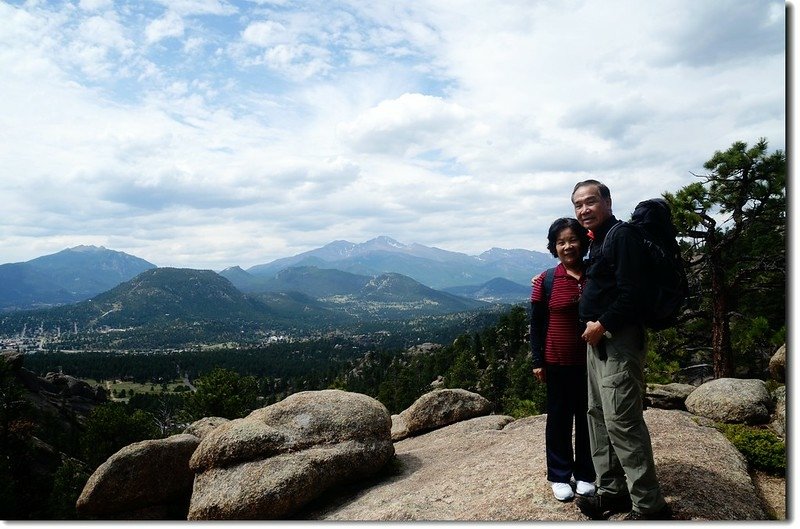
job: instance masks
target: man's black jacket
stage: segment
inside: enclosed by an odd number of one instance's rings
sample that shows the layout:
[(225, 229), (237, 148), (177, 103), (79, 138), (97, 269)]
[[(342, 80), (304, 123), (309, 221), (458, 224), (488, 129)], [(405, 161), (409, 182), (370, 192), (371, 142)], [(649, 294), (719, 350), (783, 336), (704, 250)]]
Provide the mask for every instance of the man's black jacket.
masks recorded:
[(643, 269), (644, 255), (641, 240), (633, 228), (624, 223), (613, 230), (603, 249), (603, 242), (612, 226), (619, 221), (612, 215), (593, 234), (587, 271), (587, 281), (581, 294), (579, 306), (579, 316), (582, 322), (599, 321), (607, 331), (612, 333), (628, 324), (640, 324), (644, 299), (643, 295), (645, 286), (644, 275), (648, 272)]

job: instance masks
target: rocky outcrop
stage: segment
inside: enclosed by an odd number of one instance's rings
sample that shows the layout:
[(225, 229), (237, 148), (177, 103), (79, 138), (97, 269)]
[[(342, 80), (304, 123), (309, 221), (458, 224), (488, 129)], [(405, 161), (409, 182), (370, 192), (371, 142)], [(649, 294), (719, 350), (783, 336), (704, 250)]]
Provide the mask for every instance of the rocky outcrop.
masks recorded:
[(77, 511), (84, 515), (106, 519), (185, 519), (194, 476), (189, 467), (189, 459), (201, 441), (197, 436), (180, 434), (165, 439), (147, 440), (128, 445), (113, 455), (92, 474), (77, 502)]
[(780, 386), (773, 392), (772, 396), (775, 403), (775, 408), (769, 424), (770, 428), (779, 436), (785, 440), (786, 434), (786, 386)]
[(782, 383), (786, 382), (785, 372), (786, 370), (786, 346), (784, 343), (771, 358), (768, 367), (771, 378), (776, 381)]
[(74, 377), (58, 373), (49, 373), (44, 377), (39, 377), (34, 373), (24, 368), (24, 353), (6, 350), (0, 352), (0, 362), (4, 362), (10, 369), (16, 379), (26, 389), (25, 398), (37, 409), (52, 416), (62, 423), (65, 430), (74, 428), (76, 424), (84, 419), (97, 405), (107, 401), (107, 394), (101, 386), (92, 387), (87, 383)]
[(387, 409), (379, 402), (365, 395), (335, 390), (296, 393), (277, 403), (255, 411), (246, 417), (222, 424), (207, 434), (191, 458), (190, 466), (196, 473), (189, 513), (189, 519), (265, 519), (284, 518), (334, 486), (372, 475), (384, 467), (395, 453), (390, 434), (391, 422)]
[(645, 402), (648, 406), (662, 409), (681, 410), (686, 410), (686, 406), (685, 402), (687, 398), (697, 387), (689, 384), (671, 383), (669, 384), (647, 384), (647, 389), (645, 398)]
[(756, 379), (745, 379), (721, 378), (705, 383), (693, 391), (686, 399), (686, 408), (692, 413), (717, 421), (729, 423), (763, 424), (768, 422), (773, 404), (764, 381)]
[(492, 410), (492, 405), (488, 400), (476, 393), (460, 389), (437, 389), (422, 396), (418, 399), (408, 408), (400, 413), (394, 421), (397, 425), (392, 427), (394, 440), (399, 440), (408, 436), (428, 431), (461, 421), (489, 414)]
[(53, 385), (58, 391), (62, 395), (73, 397), (81, 397), (87, 399), (97, 399), (99, 395), (106, 396), (105, 390), (98, 386), (94, 388), (84, 381), (71, 376), (60, 373), (48, 372), (43, 379)]
[(415, 345), (408, 348), (406, 351), (413, 355), (417, 355), (421, 354), (426, 355), (431, 354), (436, 351), (444, 347), (440, 344), (428, 342), (423, 343)]
[(398, 441), (403, 439), (409, 436), (409, 431), (404, 419), (401, 415), (397, 414), (391, 416), (392, 425), (391, 426), (391, 437), (393, 441)]
[(222, 417), (204, 417), (192, 423), (184, 429), (183, 433), (193, 435), (201, 439), (203, 439), (212, 431), (223, 424), (230, 422), (230, 420)]
[[(508, 416), (485, 414), (460, 421), (454, 411), (470, 401), (472, 413), (487, 412), (476, 394), (460, 390), (435, 391), (414, 403), (415, 414), (428, 417), (423, 430), (392, 444), (389, 431), (405, 428), (405, 417), (414, 415), (404, 412), (391, 418), (382, 404), (364, 395), (330, 390), (299, 393), (237, 421), (208, 417), (186, 428), (201, 437), (182, 435), (199, 443), (189, 459), (189, 450), (178, 456), (194, 474), (194, 486), (184, 484), (183, 495), (163, 492), (123, 504), (114, 495), (120, 487), (146, 490), (174, 471), (162, 472), (131, 484), (123, 467), (115, 471), (116, 479), (94, 484), (104, 502), (118, 504), (98, 515), (116, 519), (178, 518), (181, 512), (190, 519), (269, 519), (374, 521), (480, 520), (485, 521), (535, 520), (586, 520), (574, 504), (555, 501), (546, 478), (545, 433), (546, 415), (515, 420)], [(742, 455), (713, 425), (716, 420), (681, 411), (650, 408), (643, 412), (651, 434), (658, 476), (665, 495), (679, 519), (706, 520), (760, 520), (768, 518)], [(727, 396), (743, 388), (724, 381), (721, 388)], [(141, 464), (167, 469), (156, 458)], [(176, 498), (167, 510), (164, 498)], [(678, 395), (683, 388), (669, 388)]]
[(18, 370), (22, 367), (24, 359), (24, 353), (12, 350), (2, 350), (0, 353), (0, 362), (4, 362), (10, 370), (14, 371)]
[[(464, 421), (395, 443), (397, 461), (395, 474), (358, 490), (344, 491), (298, 516), (305, 519), (347, 521), (586, 521), (573, 502), (563, 503), (554, 499), (546, 478), (546, 461), (544, 443), (546, 416), (537, 416), (514, 420), (509, 417), (491, 415)], [(724, 436), (714, 428), (702, 426), (688, 412), (651, 409), (643, 412), (651, 434), (657, 471), (663, 491), (679, 519), (706, 520), (763, 520), (768, 518), (761, 506), (743, 458)]]

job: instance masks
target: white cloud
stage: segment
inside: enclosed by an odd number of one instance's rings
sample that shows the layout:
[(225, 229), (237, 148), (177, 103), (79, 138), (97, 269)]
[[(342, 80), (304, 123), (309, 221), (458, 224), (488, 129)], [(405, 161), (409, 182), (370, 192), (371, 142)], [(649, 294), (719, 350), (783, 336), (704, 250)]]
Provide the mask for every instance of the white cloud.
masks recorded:
[(681, 23), (667, 24), (654, 31), (655, 39), (664, 39), (666, 46), (662, 54), (654, 57), (667, 65), (680, 63), (695, 67), (719, 68), (722, 63), (744, 61), (767, 54), (782, 53), (785, 45), (785, 33), (784, 18), (780, 12), (781, 3), (756, 0), (743, 0), (736, 3), (698, 2), (687, 5), (687, 12), (679, 19)]
[(77, 32), (83, 42), (99, 45), (104, 48), (123, 51), (132, 47), (132, 42), (124, 36), (125, 29), (117, 20), (112, 17), (107, 17), (95, 15), (81, 22)]
[(102, 15), (93, 15), (81, 20), (76, 29), (71, 30), (65, 27), (63, 35), (64, 41), (60, 47), (55, 47), (58, 43), (52, 43), (56, 61), (66, 64), (73, 64), (80, 68), (86, 75), (93, 79), (110, 77), (115, 73), (120, 72), (120, 64), (134, 53), (134, 42), (126, 36), (126, 29), (117, 19), (117, 15), (112, 12), (107, 12)]
[(637, 127), (644, 124), (652, 118), (655, 110), (644, 103), (642, 97), (638, 97), (609, 102), (607, 101), (590, 100), (574, 108), (568, 110), (562, 119), (563, 126), (592, 134), (609, 142), (609, 146), (616, 147), (633, 147), (640, 140), (636, 134)]
[(441, 98), (415, 93), (406, 93), (395, 99), (383, 101), (376, 106), (364, 112), (348, 123), (341, 124), (339, 128), (341, 133), (354, 148), (360, 151), (403, 155), (410, 152), (416, 153), (437, 149), (447, 142), (446, 138), (457, 133), (457, 129), (464, 127), (469, 117), (469, 112), (458, 104), (448, 102)]
[(286, 42), (286, 29), (282, 24), (271, 21), (262, 21), (252, 23), (243, 31), (242, 36), (243, 41), (254, 46), (265, 47), (269, 47), (279, 43)]
[(263, 55), (263, 63), (289, 77), (299, 81), (313, 77), (330, 69), (327, 50), (317, 47), (302, 44), (298, 45), (292, 45), (280, 44), (265, 51)]
[(236, 6), (224, 0), (155, 0), (155, 2), (161, 4), (168, 9), (183, 16), (192, 15), (218, 15), (222, 16), (235, 14), (239, 11)]
[(79, 5), (80, 8), (87, 11), (98, 11), (104, 9), (109, 8), (113, 6), (113, 0), (80, 0)]
[(164, 17), (154, 20), (147, 25), (145, 32), (147, 42), (152, 44), (166, 38), (175, 37), (175, 38), (183, 36), (185, 29), (183, 19), (176, 13), (172, 12), (168, 12)]
[(183, 49), (186, 54), (192, 54), (200, 52), (205, 43), (204, 39), (197, 37), (191, 37), (185, 40)]

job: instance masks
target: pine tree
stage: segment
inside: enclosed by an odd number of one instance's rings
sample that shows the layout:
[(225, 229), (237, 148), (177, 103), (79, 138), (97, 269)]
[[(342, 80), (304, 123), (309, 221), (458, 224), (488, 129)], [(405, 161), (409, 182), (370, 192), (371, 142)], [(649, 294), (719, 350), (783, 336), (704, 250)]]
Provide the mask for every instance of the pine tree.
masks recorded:
[(786, 201), (785, 197), (786, 175), (786, 156), (780, 149), (768, 155), (766, 139), (761, 139), (750, 149), (745, 142), (737, 142), (724, 152), (717, 151), (704, 167), (709, 173), (696, 176), (703, 181), (688, 185), (674, 194), (666, 193), (665, 198), (670, 202), (680, 234), (695, 241), (688, 252), (691, 266), (690, 275), (704, 296), (706, 316), (710, 316), (712, 357), (715, 378), (734, 376), (734, 360), (730, 320), (741, 308), (743, 298), (761, 293), (784, 301), (775, 303), (778, 312), (785, 304), (784, 294), (786, 267)]

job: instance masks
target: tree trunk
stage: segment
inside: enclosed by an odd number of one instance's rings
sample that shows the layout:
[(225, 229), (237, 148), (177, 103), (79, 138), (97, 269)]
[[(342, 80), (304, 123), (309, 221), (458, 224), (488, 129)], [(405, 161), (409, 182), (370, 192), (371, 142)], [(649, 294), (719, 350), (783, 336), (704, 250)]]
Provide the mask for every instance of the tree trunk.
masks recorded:
[(725, 280), (724, 268), (716, 262), (715, 256), (712, 255), (711, 263), (712, 301), (712, 360), (715, 378), (725, 378), (732, 377), (734, 373), (733, 358), (728, 311), (728, 289)]

